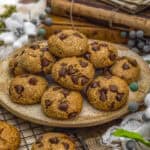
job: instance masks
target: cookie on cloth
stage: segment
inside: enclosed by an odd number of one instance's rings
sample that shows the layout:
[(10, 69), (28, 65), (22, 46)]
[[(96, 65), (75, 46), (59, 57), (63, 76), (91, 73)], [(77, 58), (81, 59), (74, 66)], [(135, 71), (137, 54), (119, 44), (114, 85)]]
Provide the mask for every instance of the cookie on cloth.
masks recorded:
[(49, 47), (49, 51), (54, 55), (60, 57), (64, 57), (79, 56), (83, 55), (88, 49), (88, 39), (81, 33), (77, 31), (71, 30), (62, 30), (64, 31), (60, 31), (60, 32), (49, 37), (48, 41)]
[(62, 133), (58, 133), (50, 132), (51, 133), (46, 133), (44, 134), (40, 137), (39, 138), (32, 146), (32, 150), (76, 150), (76, 146), (74, 141), (67, 135)]
[(14, 126), (10, 125), (3, 121), (0, 121), (0, 150), (17, 150), (19, 148), (20, 142), (20, 134), (19, 132)]
[(44, 113), (49, 117), (60, 119), (73, 119), (81, 112), (82, 106), (82, 97), (80, 93), (75, 91), (71, 91), (67, 89), (61, 87), (57, 85), (52, 85), (54, 86), (50, 86), (48, 90), (43, 94), (41, 101), (42, 108)]
[(25, 48), (20, 60), (21, 65), (24, 69), (30, 73), (39, 73), (44, 72), (46, 74), (50, 74), (51, 72), (52, 65), (54, 64), (55, 60), (55, 58), (50, 54), (47, 42), (45, 41), (38, 41), (40, 42), (36, 42), (31, 45), (30, 46)]
[(62, 86), (69, 89), (76, 90), (81, 90), (86, 86), (93, 80), (95, 72), (93, 65), (90, 62), (83, 58), (73, 57), (69, 57), (67, 58), (63, 58), (58, 61), (53, 65), (52, 70), (52, 76), (56, 82), (57, 82)]
[(122, 79), (116, 76), (112, 76), (108, 75), (110, 76), (100, 76), (95, 79), (90, 85), (87, 91), (87, 95), (89, 103), (94, 107), (100, 110), (109, 111), (113, 111), (118, 109), (124, 106), (128, 99), (129, 93), (129, 91), (127, 83)]
[(89, 40), (88, 42), (89, 48), (86, 54), (84, 55), (86, 59), (88, 59), (95, 67), (96, 68), (102, 68), (110, 66), (115, 62), (118, 56), (118, 54), (117, 50), (111, 43), (103, 41), (95, 40)]
[(135, 59), (128, 57), (122, 57), (118, 59), (111, 68), (111, 70), (110, 68), (112, 74), (122, 78), (128, 82), (126, 83), (130, 83), (138, 80), (140, 76), (140, 67)]
[(10, 84), (9, 90), (9, 94), (12, 101), (19, 104), (23, 104), (25, 105), (30, 104), (34, 104), (39, 103), (43, 94), (46, 89), (48, 84), (46, 80), (43, 78), (39, 76), (28, 74), (22, 74), (24, 75), (17, 76), (14, 78), (12, 80)]

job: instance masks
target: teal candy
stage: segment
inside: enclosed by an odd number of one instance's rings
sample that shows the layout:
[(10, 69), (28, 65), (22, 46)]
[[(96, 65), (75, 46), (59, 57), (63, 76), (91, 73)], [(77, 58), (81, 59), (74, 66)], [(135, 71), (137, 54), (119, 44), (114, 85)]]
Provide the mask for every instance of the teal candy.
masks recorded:
[(131, 91), (135, 92), (136, 91), (138, 90), (138, 84), (136, 82), (132, 82), (129, 86)]
[(46, 34), (46, 30), (42, 28), (38, 29), (38, 35), (41, 36), (45, 36)]

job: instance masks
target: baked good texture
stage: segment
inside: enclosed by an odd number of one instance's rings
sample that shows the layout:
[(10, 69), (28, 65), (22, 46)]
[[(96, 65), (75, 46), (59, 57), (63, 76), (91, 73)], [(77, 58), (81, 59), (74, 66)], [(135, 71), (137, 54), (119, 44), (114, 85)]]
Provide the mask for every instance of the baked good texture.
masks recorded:
[(50, 86), (48, 90), (43, 94), (41, 102), (42, 108), (44, 113), (49, 117), (51, 117), (57, 119), (74, 119), (81, 112), (82, 108), (82, 104), (83, 102), (82, 97), (80, 93), (76, 91), (71, 91), (67, 89), (61, 87), (57, 85), (52, 85), (54, 86)]
[(91, 82), (94, 77), (95, 71), (93, 66), (90, 62), (83, 58), (77, 57), (70, 57), (68, 58), (64, 58), (58, 61), (53, 65), (52, 70), (52, 76), (56, 82), (58, 82), (60, 85), (69, 89), (76, 90), (81, 90)]
[(129, 93), (129, 91), (127, 83), (122, 79), (118, 77), (114, 76), (99, 76), (91, 83), (87, 91), (87, 95), (89, 103), (94, 107), (100, 110), (109, 111), (113, 111), (118, 109), (124, 106), (126, 103), (128, 99)]
[(130, 83), (136, 81), (140, 78), (140, 67), (136, 60), (130, 57), (122, 57), (118, 59), (111, 68), (110, 70), (112, 74), (120, 77), (127, 81), (127, 83)]
[(35, 75), (27, 74), (22, 74), (24, 75), (15, 76), (17, 77), (13, 78), (10, 84), (9, 90), (9, 94), (12, 101), (19, 104), (23, 104), (25, 105), (30, 104), (34, 104), (39, 103), (43, 94), (47, 87), (47, 81), (43, 78), (39, 76)]
[(108, 42), (96, 40), (89, 40), (88, 42), (89, 48), (86, 54), (84, 55), (86, 59), (88, 59), (95, 67), (96, 68), (102, 68), (111, 66), (116, 60), (118, 56), (118, 54), (117, 50), (115, 46)]
[(0, 121), (0, 150), (17, 150), (19, 148), (20, 142), (20, 134), (19, 132), (14, 126), (10, 125), (3, 121)]
[(74, 142), (70, 137), (65, 134), (61, 133), (57, 133), (51, 132), (52, 133), (47, 133), (41, 136), (32, 146), (32, 150), (76, 150), (76, 146)]
[(49, 37), (48, 41), (49, 47), (49, 51), (56, 56), (60, 57), (64, 57), (79, 56), (84, 54), (88, 49), (88, 39), (81, 33), (77, 31), (71, 30), (62, 30), (64, 31), (60, 31), (60, 32)]

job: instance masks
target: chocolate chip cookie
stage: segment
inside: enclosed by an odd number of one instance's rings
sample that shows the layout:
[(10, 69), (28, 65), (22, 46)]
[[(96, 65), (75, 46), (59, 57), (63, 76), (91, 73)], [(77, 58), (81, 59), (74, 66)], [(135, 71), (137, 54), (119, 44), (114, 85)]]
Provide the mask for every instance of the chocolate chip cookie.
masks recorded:
[(52, 76), (56, 82), (57, 82), (64, 87), (69, 88), (67, 89), (77, 90), (81, 90), (91, 82), (94, 76), (95, 72), (93, 65), (90, 62), (83, 58), (74, 57), (70, 57), (68, 58), (64, 58), (55, 63), (52, 68)]
[(41, 97), (46, 89), (48, 84), (46, 80), (43, 78), (39, 76), (28, 74), (22, 74), (24, 75), (17, 76), (14, 78), (12, 80), (10, 84), (9, 90), (9, 94), (12, 101), (19, 104), (26, 104), (24, 105), (31, 104), (35, 104), (40, 102)]
[(48, 45), (46, 41), (39, 41), (41, 42), (36, 42), (31, 45), (25, 49), (24, 53), (22, 55), (20, 60), (21, 60), (20, 62), (22, 67), (30, 73), (39, 73), (44, 72), (46, 74), (50, 74), (51, 72), (52, 65), (54, 64), (55, 60), (55, 59), (49, 52), (49, 50)]
[(8, 124), (3, 121), (0, 121), (0, 150), (17, 150), (19, 148), (20, 142), (20, 134), (18, 130), (13, 126)]
[(111, 72), (112, 74), (120, 77), (127, 81), (127, 83), (130, 83), (138, 80), (140, 76), (140, 68), (136, 60), (132, 58), (128, 57), (121, 57), (123, 58), (119, 58), (111, 68)]
[(64, 30), (60, 32), (51, 36), (50, 37), (48, 41), (49, 47), (50, 52), (56, 56), (60, 57), (64, 57), (79, 56), (83, 54), (88, 50), (88, 46), (87, 42), (88, 42), (87, 38), (81, 33), (77, 31), (69, 30)]
[(124, 106), (128, 99), (129, 91), (127, 83), (122, 79), (118, 77), (114, 76), (99, 76), (91, 83), (87, 91), (87, 95), (89, 103), (94, 107), (100, 110), (109, 111), (113, 111), (118, 109)]
[(32, 150), (76, 150), (76, 146), (74, 141), (67, 135), (62, 133), (56, 133), (50, 132), (52, 133), (47, 133), (43, 135), (40, 137), (39, 138), (32, 146)]
[(81, 112), (82, 106), (82, 97), (80, 93), (75, 91), (71, 91), (67, 89), (61, 87), (57, 85), (52, 85), (54, 86), (50, 86), (48, 90), (43, 94), (41, 101), (42, 108), (44, 113), (49, 117), (55, 118), (58, 119), (73, 119)]
[(25, 74), (26, 73), (25, 69), (21, 66), (20, 62), (20, 58), (22, 54), (22, 52), (19, 53), (13, 56), (9, 63), (9, 68), (11, 73), (16, 76), (17, 75)]
[(111, 44), (107, 42), (96, 40), (89, 40), (88, 44), (89, 46), (88, 52), (84, 55), (86, 59), (88, 59), (95, 67), (96, 68), (102, 68), (110, 66), (114, 63), (118, 55), (117, 49)]

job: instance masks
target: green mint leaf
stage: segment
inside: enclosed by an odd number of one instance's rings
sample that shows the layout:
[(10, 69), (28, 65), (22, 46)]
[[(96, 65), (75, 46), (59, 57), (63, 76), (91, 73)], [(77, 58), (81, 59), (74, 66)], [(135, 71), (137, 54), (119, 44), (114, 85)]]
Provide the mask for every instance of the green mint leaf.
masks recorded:
[(147, 139), (146, 141), (143, 136), (136, 132), (129, 131), (122, 129), (117, 129), (113, 134), (114, 136), (128, 138), (133, 139), (139, 142), (140, 142), (145, 145), (149, 147), (150, 147), (150, 143)]

